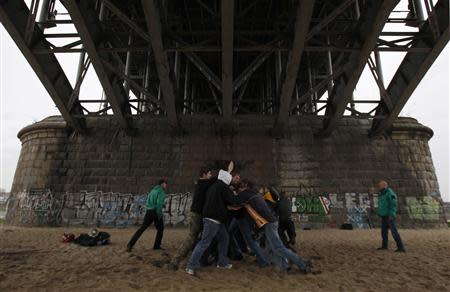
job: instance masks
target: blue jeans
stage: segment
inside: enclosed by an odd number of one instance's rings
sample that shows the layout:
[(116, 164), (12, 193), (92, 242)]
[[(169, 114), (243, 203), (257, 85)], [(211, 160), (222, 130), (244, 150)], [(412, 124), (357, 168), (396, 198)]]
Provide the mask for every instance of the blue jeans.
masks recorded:
[(266, 238), (266, 243), (268, 246), (269, 251), (275, 258), (274, 264), (278, 264), (280, 269), (285, 270), (286, 267), (284, 263), (283, 258), (294, 263), (296, 265), (301, 269), (306, 269), (306, 264), (303, 258), (289, 249), (285, 247), (279, 236), (278, 231), (278, 221), (273, 223), (268, 223), (263, 226)]
[(241, 232), (244, 238), (244, 239), (249, 247), (255, 254), (259, 265), (264, 267), (265, 266), (269, 265), (269, 263), (264, 255), (264, 254), (261, 248), (257, 242), (253, 239), (251, 233), (251, 229), (249, 221), (245, 217), (238, 220), (238, 225)]
[(397, 246), (398, 249), (403, 250), (404, 246), (395, 224), (395, 218), (391, 218), (390, 220), (388, 216), (383, 216), (382, 219), (381, 234), (382, 232), (382, 247), (387, 249), (388, 245), (388, 230), (391, 229), (391, 232), (393, 237), (396, 242)]
[(218, 240), (218, 265), (224, 266), (230, 263), (227, 257), (227, 253), (229, 241), (229, 237), (226, 228), (223, 224), (213, 222), (203, 217), (203, 228), (201, 240), (197, 243), (187, 264), (187, 268), (192, 269), (198, 268), (200, 265), (200, 260), (203, 254), (208, 247), (216, 236)]

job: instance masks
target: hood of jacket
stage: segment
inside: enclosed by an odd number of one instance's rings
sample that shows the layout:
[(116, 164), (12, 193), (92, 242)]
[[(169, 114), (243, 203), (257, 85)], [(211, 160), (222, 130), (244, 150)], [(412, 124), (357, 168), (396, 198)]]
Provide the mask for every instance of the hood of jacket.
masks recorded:
[(223, 170), (220, 170), (218, 176), (218, 178), (217, 179), (223, 182), (227, 185), (230, 185), (232, 178), (231, 174)]

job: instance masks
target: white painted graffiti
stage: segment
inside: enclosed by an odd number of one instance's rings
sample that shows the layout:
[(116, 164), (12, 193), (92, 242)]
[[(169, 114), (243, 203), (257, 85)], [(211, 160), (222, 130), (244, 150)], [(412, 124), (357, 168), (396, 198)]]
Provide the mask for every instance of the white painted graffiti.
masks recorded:
[[(109, 192), (95, 191), (94, 192), (82, 191), (74, 193), (69, 192), (60, 194), (55, 194), (47, 189), (35, 189), (28, 192), (23, 192), (17, 195), (16, 202), (12, 202), (12, 206), (8, 216), (19, 218), (21, 223), (27, 224), (54, 225), (85, 225), (108, 226), (129, 226), (138, 224), (142, 221), (146, 211), (145, 206), (147, 195), (140, 194), (138, 195)], [(190, 193), (178, 193), (176, 194), (168, 194), (166, 198), (164, 214), (165, 223), (169, 225), (186, 225), (189, 209), (191, 203), (192, 197)]]

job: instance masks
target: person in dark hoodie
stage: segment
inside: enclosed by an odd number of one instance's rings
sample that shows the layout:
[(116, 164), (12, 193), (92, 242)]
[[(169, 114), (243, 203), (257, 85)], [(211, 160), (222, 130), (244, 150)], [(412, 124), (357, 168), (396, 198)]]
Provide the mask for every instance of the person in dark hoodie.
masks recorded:
[(169, 265), (169, 269), (173, 270), (177, 270), (180, 262), (187, 256), (194, 246), (197, 240), (202, 229), (202, 212), (205, 200), (206, 193), (208, 189), (218, 178), (212, 176), (212, 170), (206, 167), (205, 167), (200, 170), (200, 177), (195, 186), (192, 203), (189, 216), (189, 232), (188, 234), (177, 251), (173, 259)]
[(279, 223), (279, 227), (278, 231), (279, 235), (285, 246), (292, 249), (292, 247), (295, 243), (296, 236), (295, 225), (292, 219), (292, 204), (291, 200), (278, 191), (275, 187), (271, 186), (264, 186), (259, 190), (263, 195), (264, 199), (271, 209), (277, 214)]
[(265, 234), (266, 240), (266, 245), (269, 251), (277, 258), (271, 261), (277, 264), (280, 270), (286, 271), (287, 266), (283, 263), (285, 259), (295, 264), (302, 272), (306, 273), (311, 272), (311, 265), (309, 261), (307, 262), (299, 255), (285, 247), (278, 234), (278, 221), (276, 216), (266, 203), (263, 196), (262, 196), (253, 190), (251, 182), (245, 179), (240, 181), (239, 190), (239, 194), (240, 204), (245, 203), (247, 211), (254, 220), (258, 227), (262, 228)]
[(200, 265), (200, 259), (215, 237), (217, 237), (218, 243), (218, 257), (217, 268), (223, 268), (228, 269), (233, 268), (227, 257), (229, 238), (225, 225), (228, 217), (227, 205), (233, 205), (237, 204), (238, 200), (229, 187), (230, 184), (233, 178), (229, 172), (220, 169), (217, 180), (208, 189), (206, 193), (205, 202), (203, 209), (203, 228), (201, 240), (196, 245), (189, 260), (186, 268), (186, 272), (191, 275), (195, 275), (195, 271)]

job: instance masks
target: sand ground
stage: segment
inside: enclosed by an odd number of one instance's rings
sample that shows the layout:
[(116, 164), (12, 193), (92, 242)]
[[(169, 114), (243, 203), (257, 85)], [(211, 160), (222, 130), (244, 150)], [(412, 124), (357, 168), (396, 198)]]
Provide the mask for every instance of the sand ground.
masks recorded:
[(321, 270), (320, 274), (313, 275), (291, 274), (281, 274), (270, 268), (261, 269), (257, 267), (253, 257), (247, 257), (243, 262), (235, 262), (232, 270), (221, 270), (211, 267), (200, 269), (197, 277), (188, 276), (183, 269), (173, 272), (161, 267), (175, 250), (186, 233), (185, 229), (166, 229), (163, 244), (166, 251), (155, 251), (151, 249), (155, 232), (152, 227), (144, 234), (131, 254), (124, 252), (124, 247), (135, 229), (105, 229), (112, 235), (112, 242), (109, 246), (85, 247), (60, 242), (62, 233), (67, 232), (78, 234), (88, 230), (79, 228), (22, 228), (6, 226), (0, 226), (0, 291), (130, 291), (134, 290), (149, 291), (378, 291), (450, 291), (450, 229), (430, 230), (399, 230), (409, 251), (405, 254), (394, 253), (394, 245), (387, 251), (375, 251), (380, 244), (379, 230), (357, 230), (349, 231), (329, 229), (321, 230), (299, 231), (297, 247), (305, 257), (312, 258), (316, 270)]

